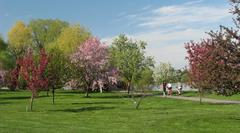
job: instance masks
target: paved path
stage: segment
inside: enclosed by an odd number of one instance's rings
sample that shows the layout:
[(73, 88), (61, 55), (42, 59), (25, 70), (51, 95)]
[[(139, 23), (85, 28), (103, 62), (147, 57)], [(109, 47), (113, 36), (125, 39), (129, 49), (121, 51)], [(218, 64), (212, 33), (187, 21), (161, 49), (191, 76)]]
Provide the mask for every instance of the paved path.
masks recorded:
[[(240, 101), (225, 100), (221, 100), (208, 98), (202, 98), (202, 102), (210, 103), (219, 104), (240, 104)], [(195, 101), (199, 101), (199, 97), (190, 97), (176, 96), (165, 96), (167, 97), (162, 96), (160, 97), (168, 98), (177, 99), (186, 100)]]

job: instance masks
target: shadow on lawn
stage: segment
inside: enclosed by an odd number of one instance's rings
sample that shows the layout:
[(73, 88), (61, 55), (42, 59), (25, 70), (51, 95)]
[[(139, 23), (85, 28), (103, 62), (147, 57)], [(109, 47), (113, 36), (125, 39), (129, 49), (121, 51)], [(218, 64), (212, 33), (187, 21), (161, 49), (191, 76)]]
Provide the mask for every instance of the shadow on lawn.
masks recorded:
[(236, 116), (237, 117), (229, 117), (229, 119), (233, 120), (240, 121), (240, 118)]
[(0, 105), (6, 104), (10, 104), (12, 102), (0, 102)]
[[(105, 95), (101, 96), (93, 96), (90, 98), (98, 98), (102, 99), (100, 98), (105, 99), (114, 99), (127, 98), (131, 98), (131, 96), (127, 95), (110, 95), (108, 96)], [(142, 97), (139, 95), (140, 96), (137, 95), (133, 97)]]
[(85, 92), (77, 90), (75, 91), (60, 91), (56, 93), (69, 94), (85, 94)]
[[(26, 99), (30, 99), (31, 96), (14, 96), (10, 97), (0, 97), (0, 99), (9, 100), (17, 100)], [(49, 96), (39, 96), (36, 98), (40, 98), (47, 97)]]
[(51, 110), (49, 111), (54, 111), (69, 112), (73, 112), (74, 113), (86, 111), (90, 111), (103, 110), (107, 110), (116, 108), (114, 107), (105, 107), (97, 106), (93, 106), (91, 107), (85, 107), (74, 109), (70, 109), (56, 110)]
[(83, 105), (87, 105), (90, 104), (88, 105), (97, 104), (123, 104), (125, 102), (86, 102), (84, 103), (71, 103), (74, 105), (79, 104)]

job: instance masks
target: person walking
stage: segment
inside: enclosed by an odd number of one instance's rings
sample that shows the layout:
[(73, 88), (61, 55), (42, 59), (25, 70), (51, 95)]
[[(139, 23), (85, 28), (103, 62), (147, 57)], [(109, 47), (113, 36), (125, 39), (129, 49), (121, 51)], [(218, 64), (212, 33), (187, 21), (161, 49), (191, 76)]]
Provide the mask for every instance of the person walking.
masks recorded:
[(168, 83), (167, 85), (168, 91), (168, 95), (171, 96), (172, 96), (172, 87), (171, 83)]

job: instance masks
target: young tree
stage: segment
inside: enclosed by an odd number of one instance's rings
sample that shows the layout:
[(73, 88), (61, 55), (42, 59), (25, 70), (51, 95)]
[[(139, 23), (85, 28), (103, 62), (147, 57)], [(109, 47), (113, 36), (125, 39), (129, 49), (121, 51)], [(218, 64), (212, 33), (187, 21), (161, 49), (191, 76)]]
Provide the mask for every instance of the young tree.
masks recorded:
[(30, 103), (30, 109), (32, 112), (33, 105), (33, 101), (34, 99), (37, 95), (38, 91), (39, 91), (44, 88), (47, 87), (48, 81), (48, 79), (44, 76), (47, 67), (48, 61), (48, 57), (44, 49), (41, 49), (40, 51), (39, 60), (35, 62), (33, 52), (32, 50), (27, 51), (23, 58), (18, 60), (17, 63), (19, 66), (20, 70), (20, 74), (24, 79), (27, 83), (28, 88), (31, 92), (32, 93)]
[(217, 72), (215, 69), (215, 61), (212, 54), (211, 54), (214, 48), (215, 49), (214, 45), (212, 40), (208, 39), (209, 40), (202, 40), (201, 42), (197, 43), (196, 43), (192, 41), (186, 44), (187, 54), (188, 52), (187, 58), (189, 62), (190, 71), (189, 69), (190, 74), (190, 78), (192, 85), (193, 86), (199, 89), (200, 102), (201, 104), (202, 100), (203, 91), (211, 88), (214, 87), (212, 83), (213, 78), (211, 73), (215, 71)]
[(134, 81), (136, 81), (139, 76), (139, 75), (145, 66), (146, 64), (146, 59), (149, 57), (145, 57), (145, 51), (146, 43), (142, 41), (136, 42), (129, 39), (124, 35), (119, 35), (119, 37), (115, 39), (110, 48), (110, 50), (111, 58), (110, 58), (112, 66), (114, 66), (119, 72), (119, 74), (122, 80), (127, 83), (127, 90), (129, 95), (130, 93), (130, 91), (133, 85)]
[(78, 70), (80, 70), (80, 73), (77, 73), (80, 78), (80, 80), (83, 80), (86, 87), (86, 97), (88, 97), (89, 93), (89, 91), (94, 81), (96, 81), (101, 78), (104, 74), (105, 73), (103, 73), (108, 60), (107, 59), (107, 46), (104, 44), (100, 42), (100, 40), (94, 37), (92, 37), (79, 46), (75, 53), (72, 54), (70, 58), (72, 60), (71, 61)]
[(136, 100), (133, 96), (133, 99), (135, 104), (135, 108), (138, 109), (139, 109), (139, 107), (141, 103), (141, 102), (145, 96), (145, 90), (149, 90), (150, 86), (154, 84), (153, 72), (152, 68), (148, 67), (147, 67), (143, 69), (140, 74), (138, 80), (134, 81), (137, 83), (135, 83), (136, 89), (141, 91), (141, 97), (137, 99)]
[(47, 75), (49, 83), (48, 85), (52, 90), (52, 99), (53, 105), (55, 102), (55, 90), (64, 86), (65, 82), (67, 77), (66, 76), (68, 72), (69, 72), (67, 67), (66, 66), (67, 61), (65, 56), (64, 56), (62, 51), (57, 48), (53, 48), (49, 50), (48, 49), (49, 61), (47, 68)]

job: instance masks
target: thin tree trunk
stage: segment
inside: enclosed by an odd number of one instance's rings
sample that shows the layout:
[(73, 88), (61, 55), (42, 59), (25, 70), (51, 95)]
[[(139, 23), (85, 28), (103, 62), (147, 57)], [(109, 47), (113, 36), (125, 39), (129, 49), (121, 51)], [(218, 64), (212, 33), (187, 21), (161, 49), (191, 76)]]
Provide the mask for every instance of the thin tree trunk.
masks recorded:
[(86, 94), (86, 95), (84, 96), (89, 97), (89, 87), (87, 87)]
[(47, 89), (47, 96), (49, 96), (49, 89)]
[(101, 86), (98, 88), (100, 89), (100, 93), (103, 93), (103, 87)]
[(200, 104), (202, 104), (202, 100), (203, 92), (202, 88), (200, 89), (199, 90), (199, 98), (200, 102), (199, 100)]
[(56, 89), (52, 88), (52, 103), (55, 104), (55, 90)]
[(30, 101), (30, 111), (32, 111), (33, 107), (33, 103), (34, 97), (32, 94)]
[(140, 104), (144, 97), (144, 95), (142, 95), (139, 99), (137, 103), (136, 104), (136, 109), (139, 109)]
[(128, 82), (127, 85), (127, 90), (129, 96), (130, 93), (130, 82)]

